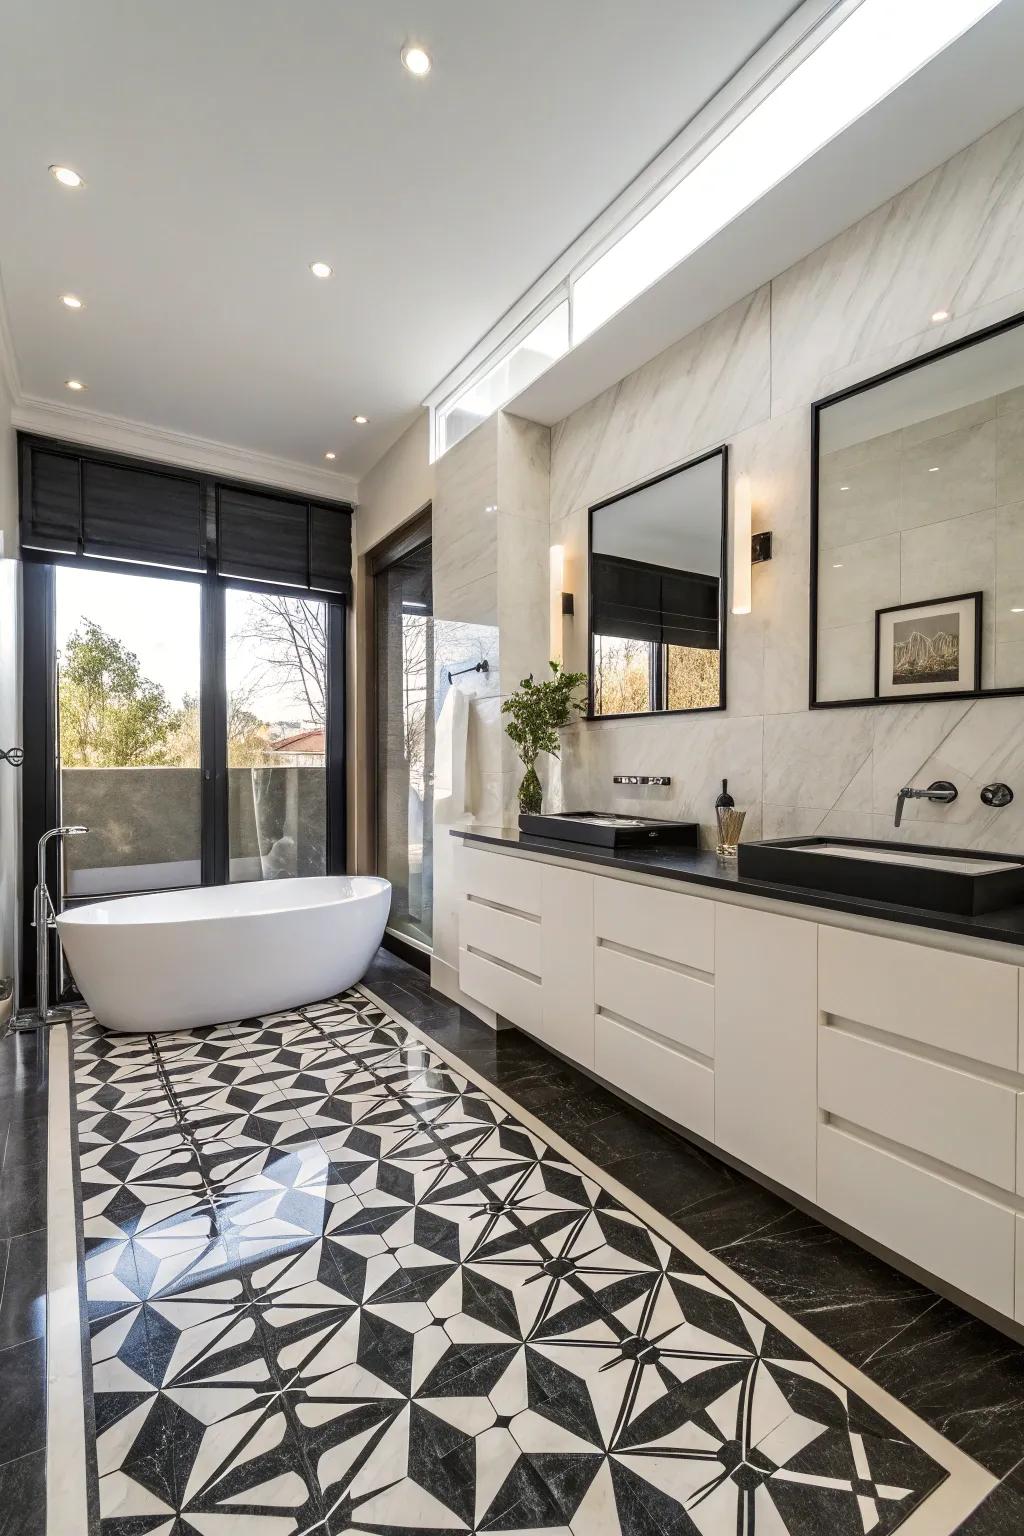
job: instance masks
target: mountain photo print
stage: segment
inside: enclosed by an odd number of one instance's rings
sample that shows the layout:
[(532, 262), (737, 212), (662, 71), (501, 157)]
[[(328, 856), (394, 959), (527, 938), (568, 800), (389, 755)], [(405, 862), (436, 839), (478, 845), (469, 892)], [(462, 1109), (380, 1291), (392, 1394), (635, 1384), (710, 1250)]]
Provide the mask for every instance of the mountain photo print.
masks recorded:
[(891, 698), (977, 692), (981, 686), (982, 593), (976, 593), (876, 610), (875, 696)]

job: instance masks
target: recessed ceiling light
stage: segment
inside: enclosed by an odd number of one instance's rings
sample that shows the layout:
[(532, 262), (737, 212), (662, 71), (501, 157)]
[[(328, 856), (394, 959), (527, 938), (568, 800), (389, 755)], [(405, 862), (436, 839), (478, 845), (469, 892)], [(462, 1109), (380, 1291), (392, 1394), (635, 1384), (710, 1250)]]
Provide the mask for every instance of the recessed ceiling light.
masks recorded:
[(84, 186), (83, 178), (75, 171), (69, 167), (58, 165), (50, 165), (49, 170), (52, 176), (63, 186), (70, 188), (79, 188)]
[(496, 504), (487, 504), (484, 509), (485, 513), (491, 514), (496, 513), (498, 509)]
[(842, 569), (844, 564), (840, 563), (833, 563), (833, 569)]
[(324, 455), (325, 460), (332, 461), (336, 459), (336, 453), (333, 451), (327, 451)]
[(401, 57), (402, 63), (406, 70), (415, 77), (422, 78), (430, 72), (432, 62), (430, 56), (422, 46), (414, 44), (408, 44), (402, 50)]
[(930, 466), (928, 472), (933, 473), (939, 472), (940, 466)]
[(930, 318), (932, 323), (940, 323), (950, 319), (950, 312), (945, 309), (939, 309), (932, 313)]
[(80, 310), (84, 308), (84, 303), (77, 295), (70, 293), (61, 295), (60, 302), (67, 308), (73, 310)]
[(838, 487), (840, 491), (844, 492), (849, 490), (849, 484), (842, 484)]
[(66, 386), (70, 391), (79, 392), (86, 390), (86, 385), (81, 381), (73, 378), (66, 380)]
[(333, 269), (328, 263), (321, 261), (315, 261), (309, 264), (309, 269), (315, 277), (322, 279), (327, 279), (333, 275)]
[(353, 417), (354, 423), (361, 426), (368, 424), (369, 418), (362, 414), (358, 414)]
[(1013, 607), (1010, 611), (1014, 614), (1019, 614), (1024, 613), (1024, 607)]

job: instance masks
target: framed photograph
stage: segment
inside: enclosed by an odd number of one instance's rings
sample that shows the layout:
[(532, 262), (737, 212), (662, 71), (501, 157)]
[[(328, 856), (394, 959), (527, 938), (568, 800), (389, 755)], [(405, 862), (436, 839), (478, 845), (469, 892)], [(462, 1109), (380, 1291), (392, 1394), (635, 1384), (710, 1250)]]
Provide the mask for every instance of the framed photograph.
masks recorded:
[(886, 699), (978, 693), (981, 687), (982, 595), (981, 591), (917, 604), (908, 604), (876, 610), (875, 647), (875, 698)]

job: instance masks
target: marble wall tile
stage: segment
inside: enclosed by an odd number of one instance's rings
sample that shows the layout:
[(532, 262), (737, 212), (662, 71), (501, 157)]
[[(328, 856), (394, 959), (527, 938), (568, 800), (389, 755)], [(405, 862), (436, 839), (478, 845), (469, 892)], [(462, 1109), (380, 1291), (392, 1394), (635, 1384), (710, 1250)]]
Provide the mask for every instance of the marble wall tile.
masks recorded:
[(822, 456), (819, 481), (819, 548), (825, 552), (837, 547), (874, 538), (897, 531), (900, 525), (900, 451), (898, 441), (889, 453), (851, 466), (842, 462), (846, 453)]
[(997, 411), (997, 397), (972, 403), (907, 426), (902, 430), (901, 439), (903, 447), (909, 448), (930, 442), (947, 435), (977, 426), (994, 418)]
[(820, 636), (817, 657), (816, 697), (820, 701), (827, 701), (873, 697), (875, 690), (875, 624), (871, 619), (834, 628)]
[(834, 629), (873, 621), (877, 609), (900, 602), (900, 535), (894, 534), (830, 549), (819, 561), (818, 593), (819, 644), (823, 645), (829, 632)]
[[(900, 537), (900, 602), (915, 602), (966, 592), (982, 590), (989, 599), (995, 587), (996, 565), (996, 521), (994, 509), (946, 521), (935, 522), (905, 531)], [(991, 613), (984, 616), (992, 623)]]
[(997, 456), (996, 460), (997, 500), (1000, 505), (1024, 499), (1024, 405), (1011, 409), (1002, 410), (997, 419)]
[(1024, 287), (1024, 245), (1019, 238), (1024, 214), (1024, 113), (1019, 113), (779, 276), (773, 284), (772, 411), (785, 411), (837, 389), (836, 374), (845, 369), (866, 378), (880, 369), (897, 342), (918, 335), (924, 351), (939, 342), (928, 322), (930, 312), (941, 305), (958, 316)]
[(900, 526), (906, 529), (960, 516), (996, 505), (996, 422), (994, 418), (978, 425), (904, 448), (901, 461)]
[[(479, 587), (484, 578), (492, 577), (497, 569), (497, 538), (494, 508), (498, 501), (498, 418), (489, 419), (437, 461), (432, 511), (433, 595), (435, 614), (447, 619), (462, 619), (491, 624), (496, 618), (494, 601), (489, 608), (481, 605)], [(470, 587), (477, 587), (472, 612), (462, 612), (453, 600), (456, 591), (464, 595)]]
[(551, 495), (552, 516), (557, 519), (571, 509), (586, 506), (644, 480), (707, 449), (711, 449), (769, 415), (770, 342), (770, 292), (765, 288), (736, 304), (552, 428)]
[(546, 529), (550, 520), (550, 457), (551, 437), (550, 428), (500, 412), (496, 418), (498, 427), (497, 448), (498, 506), (503, 515), (542, 523)]
[[(764, 800), (776, 804), (830, 810), (861, 773), (873, 750), (874, 709), (854, 707), (835, 711), (818, 711), (766, 717), (764, 735)], [(870, 810), (869, 781), (858, 788), (853, 808)]]

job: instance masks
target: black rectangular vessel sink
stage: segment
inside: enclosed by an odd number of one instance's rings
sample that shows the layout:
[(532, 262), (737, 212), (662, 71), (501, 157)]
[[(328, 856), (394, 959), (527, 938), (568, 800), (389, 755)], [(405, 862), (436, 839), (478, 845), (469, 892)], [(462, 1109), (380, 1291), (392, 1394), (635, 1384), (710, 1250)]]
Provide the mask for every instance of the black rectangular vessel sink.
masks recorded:
[(575, 842), (608, 849), (646, 847), (658, 844), (699, 848), (699, 824), (587, 811), (548, 814), (521, 813), (519, 817), (520, 832), (525, 836)]
[(1024, 859), (1013, 856), (899, 843), (814, 836), (739, 844), (738, 873), (743, 878), (769, 881), (793, 887), (974, 917), (1024, 903)]

